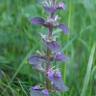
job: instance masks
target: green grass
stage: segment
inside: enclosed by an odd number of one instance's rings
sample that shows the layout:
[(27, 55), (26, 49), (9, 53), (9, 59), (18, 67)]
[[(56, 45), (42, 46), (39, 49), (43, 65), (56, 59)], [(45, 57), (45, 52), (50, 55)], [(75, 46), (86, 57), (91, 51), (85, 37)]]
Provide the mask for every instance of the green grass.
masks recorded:
[[(0, 96), (30, 96), (29, 93), (29, 89), (33, 84), (34, 86), (37, 82), (42, 84), (43, 80), (42, 76), (32, 69), (31, 65), (27, 62), (28, 57), (37, 50), (41, 50), (42, 49), (42, 45), (37, 41), (41, 41), (40, 40), (39, 32), (46, 32), (46, 29), (38, 26), (32, 26), (30, 22), (31, 17), (40, 16), (47, 17), (47, 14), (45, 14), (44, 9), (43, 11), (41, 5), (36, 2), (40, 0), (0, 0)], [(65, 93), (57, 94), (52, 95), (55, 96), (96, 96), (96, 43), (96, 0), (59, 0), (61, 1), (65, 1), (67, 8), (65, 12), (59, 12), (59, 16), (62, 17), (60, 21), (65, 23), (69, 27), (70, 31), (70, 35), (64, 35), (59, 31), (61, 30), (55, 30), (60, 37), (59, 40), (62, 45), (62, 51), (64, 51), (64, 53), (70, 57), (70, 59), (66, 64), (66, 65), (61, 64), (60, 69), (62, 70), (63, 78), (65, 81), (66, 85), (68, 85), (69, 89), (69, 91)]]

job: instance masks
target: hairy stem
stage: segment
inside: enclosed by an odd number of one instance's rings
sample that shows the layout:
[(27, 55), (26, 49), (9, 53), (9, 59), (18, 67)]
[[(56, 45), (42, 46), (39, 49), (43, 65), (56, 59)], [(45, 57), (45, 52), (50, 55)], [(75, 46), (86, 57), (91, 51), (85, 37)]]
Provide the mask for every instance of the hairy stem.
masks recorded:
[[(51, 55), (51, 51), (49, 50), (49, 48), (47, 48), (47, 59), (48, 61), (47, 61), (47, 65), (46, 65), (46, 74), (51, 66), (50, 61), (51, 60), (50, 54)], [(48, 78), (46, 78), (46, 86), (48, 90), (51, 90), (51, 83), (50, 80)], [(49, 28), (48, 40), (50, 40), (52, 38), (52, 28)], [(46, 77), (47, 77), (47, 76)]]

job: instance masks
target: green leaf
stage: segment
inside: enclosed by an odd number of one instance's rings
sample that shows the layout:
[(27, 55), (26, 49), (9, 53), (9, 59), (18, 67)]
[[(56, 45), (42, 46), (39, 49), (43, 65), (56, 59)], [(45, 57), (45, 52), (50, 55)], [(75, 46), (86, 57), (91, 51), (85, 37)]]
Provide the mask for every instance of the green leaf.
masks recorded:
[(95, 44), (94, 44), (91, 50), (90, 56), (89, 59), (87, 68), (84, 80), (83, 85), (82, 92), (81, 90), (81, 95), (79, 96), (86, 96), (86, 90), (88, 89), (88, 85), (90, 80), (92, 69), (93, 62), (95, 51), (95, 46), (96, 48)]

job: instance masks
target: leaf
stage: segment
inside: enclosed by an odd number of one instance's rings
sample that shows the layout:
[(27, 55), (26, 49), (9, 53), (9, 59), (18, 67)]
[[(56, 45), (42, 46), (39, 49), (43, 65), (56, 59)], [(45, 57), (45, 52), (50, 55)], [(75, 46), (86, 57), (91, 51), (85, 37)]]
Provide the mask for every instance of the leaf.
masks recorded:
[(81, 90), (81, 95), (79, 96), (86, 96), (86, 92), (88, 88), (88, 85), (90, 81), (91, 71), (92, 73), (92, 68), (94, 57), (96, 45), (94, 44), (91, 50), (90, 56), (89, 59), (87, 68), (84, 80), (83, 85), (82, 92)]
[(1, 80), (4, 74), (2, 70), (0, 68), (0, 80)]

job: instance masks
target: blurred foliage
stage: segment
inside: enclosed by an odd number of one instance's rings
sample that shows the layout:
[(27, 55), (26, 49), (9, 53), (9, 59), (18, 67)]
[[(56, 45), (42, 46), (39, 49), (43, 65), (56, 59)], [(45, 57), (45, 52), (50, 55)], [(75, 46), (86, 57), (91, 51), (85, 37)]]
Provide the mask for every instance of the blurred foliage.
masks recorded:
[[(41, 5), (41, 1), (44, 1), (42, 0), (0, 0), (0, 70), (2, 70), (3, 74), (2, 80), (1, 80), (0, 81), (0, 96), (28, 96), (29, 88), (32, 85), (39, 81), (38, 78), (39, 76), (40, 78), (40, 82), (43, 82), (43, 79), (41, 75), (30, 67), (32, 66), (28, 64), (27, 60), (29, 56), (37, 50), (41, 50), (42, 49), (42, 45), (40, 37), (40, 32), (44, 33), (48, 31), (44, 28), (39, 26), (33, 26), (31, 23), (31, 18), (37, 16), (42, 16), (46, 18), (48, 14), (44, 11)], [(66, 82), (70, 89), (68, 93), (62, 94), (58, 94), (58, 96), (80, 96), (83, 85), (83, 83), (87, 68), (89, 59), (89, 57), (92, 47), (96, 42), (96, 0), (60, 0), (66, 2), (66, 10), (65, 12), (61, 12), (57, 13), (61, 16), (60, 22), (64, 23), (69, 26), (70, 32), (69, 36), (62, 35), (58, 30), (54, 30), (54, 32), (57, 32), (60, 37), (59, 40), (62, 45), (64, 53), (65, 52), (70, 57), (70, 61), (65, 65), (62, 64), (61, 68), (63, 76)], [(85, 96), (95, 96), (96, 94), (96, 50), (95, 52), (92, 69), (91, 70), (92, 73), (90, 79), (89, 85), (87, 89), (86, 94)], [(1, 74), (0, 72), (0, 79), (1, 79)]]

